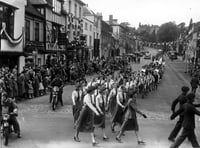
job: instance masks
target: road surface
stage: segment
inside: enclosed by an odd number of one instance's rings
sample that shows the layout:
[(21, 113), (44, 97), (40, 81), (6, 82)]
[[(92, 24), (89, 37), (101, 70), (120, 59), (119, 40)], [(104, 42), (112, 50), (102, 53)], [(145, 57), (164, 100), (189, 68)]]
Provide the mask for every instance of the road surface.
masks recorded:
[[(74, 130), (73, 125), (73, 120), (71, 106), (71, 93), (74, 88), (74, 86), (69, 85), (64, 88), (63, 100), (64, 98), (64, 107), (61, 107), (57, 110), (55, 112), (51, 111), (48, 101), (49, 95), (25, 101), (19, 103), (20, 112), (19, 113), (19, 120), (21, 127), (22, 135), (22, 139), (17, 139), (15, 135), (11, 135), (8, 147), (11, 148), (85, 148), (92, 147), (91, 142), (90, 135), (81, 133), (80, 138), (81, 142), (77, 143), (73, 141)], [(127, 132), (125, 136), (126, 137), (122, 137), (123, 143), (116, 142), (115, 138), (117, 133), (111, 133), (110, 126), (110, 119), (108, 115), (107, 120), (107, 126), (106, 131), (110, 139), (107, 143), (102, 140), (102, 134), (100, 129), (96, 129), (97, 141), (100, 142), (98, 147), (107, 148), (122, 148), (120, 147), (129, 148), (168, 148), (171, 143), (167, 139), (168, 136), (171, 130), (175, 125), (175, 121), (170, 121), (169, 117), (171, 113), (170, 111), (170, 107), (172, 100), (174, 100), (181, 91), (181, 86), (188, 85), (189, 78), (185, 77), (180, 71), (185, 67), (180, 64), (181, 62), (171, 62), (167, 59), (166, 66), (166, 70), (163, 79), (159, 85), (158, 90), (150, 93), (143, 99), (139, 95), (137, 99), (138, 106), (141, 110), (147, 114), (148, 118), (144, 119), (138, 115), (141, 135), (146, 143), (146, 146), (138, 146), (136, 140), (135, 136), (133, 132)], [(141, 66), (149, 62), (149, 60), (142, 59), (140, 64), (134, 64), (132, 65), (136, 70), (141, 68)], [(181, 146), (181, 148), (190, 148), (191, 146), (189, 142), (185, 141)], [(197, 134), (199, 140), (200, 138), (200, 131), (199, 122), (197, 121)], [(148, 49), (152, 54), (156, 51), (152, 49)], [(5, 147), (1, 145), (0, 148)]]

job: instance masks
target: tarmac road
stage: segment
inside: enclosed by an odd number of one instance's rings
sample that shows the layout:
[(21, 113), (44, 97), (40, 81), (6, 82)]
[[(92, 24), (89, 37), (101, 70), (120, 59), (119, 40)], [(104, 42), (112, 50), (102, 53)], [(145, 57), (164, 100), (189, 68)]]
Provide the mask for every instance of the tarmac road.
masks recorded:
[[(137, 100), (138, 106), (143, 112), (147, 114), (148, 118), (144, 119), (138, 115), (139, 121), (140, 131), (141, 135), (146, 143), (146, 146), (138, 146), (136, 140), (135, 136), (133, 132), (129, 132), (125, 133), (125, 137), (122, 137), (123, 143), (116, 142), (115, 138), (117, 133), (111, 133), (110, 126), (110, 119), (108, 115), (107, 120), (107, 127), (106, 131), (110, 139), (107, 143), (102, 140), (102, 134), (100, 129), (96, 129), (97, 141), (100, 142), (98, 147), (107, 148), (122, 148), (120, 147), (129, 148), (168, 148), (171, 143), (166, 140), (172, 128), (174, 127), (175, 121), (170, 121), (169, 117), (171, 113), (170, 110), (171, 103), (177, 96), (181, 92), (180, 89), (182, 85), (188, 85), (189, 79), (187, 76), (182, 73), (184, 67), (181, 61), (177, 61), (171, 62), (167, 60), (166, 65), (166, 70), (163, 79), (159, 85), (158, 90), (150, 93), (143, 99), (139, 95)], [(45, 96), (26, 101), (20, 102), (19, 105), (20, 110), (19, 115), (19, 119), (21, 127), (22, 135), (22, 139), (17, 139), (15, 135), (11, 135), (9, 143), (8, 148), (85, 148), (92, 147), (91, 142), (90, 135), (81, 133), (80, 138), (81, 142), (77, 143), (73, 141), (73, 136), (74, 132), (71, 105), (71, 93), (74, 88), (74, 86), (69, 85), (64, 88), (63, 100), (64, 98), (64, 107), (61, 107), (54, 112), (50, 110), (50, 105), (48, 102), (49, 95)], [(149, 62), (149, 60), (144, 60), (142, 59), (140, 64), (136, 64), (132, 65), (135, 69), (140, 68), (145, 62)], [(191, 148), (190, 142), (186, 141), (181, 146), (181, 148)], [(200, 131), (199, 122), (197, 119), (197, 125), (196, 132), (199, 140), (200, 138)], [(156, 51), (152, 49), (147, 49), (154, 53)], [(0, 148), (4, 147), (2, 144)]]

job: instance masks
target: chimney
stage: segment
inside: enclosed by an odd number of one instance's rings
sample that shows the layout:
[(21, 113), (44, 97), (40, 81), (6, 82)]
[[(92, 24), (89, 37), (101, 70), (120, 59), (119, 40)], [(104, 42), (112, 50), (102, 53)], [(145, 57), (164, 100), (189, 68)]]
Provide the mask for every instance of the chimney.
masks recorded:
[(113, 15), (109, 15), (109, 24), (112, 24), (113, 22)]

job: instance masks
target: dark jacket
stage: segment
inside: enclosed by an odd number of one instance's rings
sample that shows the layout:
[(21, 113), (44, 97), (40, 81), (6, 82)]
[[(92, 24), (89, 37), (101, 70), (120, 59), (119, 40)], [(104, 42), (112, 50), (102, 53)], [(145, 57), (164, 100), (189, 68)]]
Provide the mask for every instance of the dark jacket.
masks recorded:
[(199, 84), (199, 82), (198, 78), (194, 77), (194, 79), (193, 77), (190, 83), (192, 88), (197, 88)]
[(200, 111), (199, 111), (196, 109), (194, 104), (188, 102), (184, 104), (181, 109), (180, 109), (176, 112), (172, 114), (170, 118), (173, 119), (180, 114), (183, 113), (184, 118), (182, 126), (184, 127), (182, 128), (190, 129), (194, 129), (195, 127), (195, 114), (196, 114), (200, 116)]
[(175, 112), (176, 105), (179, 103), (179, 110), (181, 108), (183, 104), (187, 102), (187, 98), (185, 94), (182, 94), (178, 96), (172, 103), (171, 109), (173, 113), (174, 112)]
[(55, 77), (57, 78), (54, 78), (52, 82), (51, 81), (50, 86), (55, 87), (53, 86), (61, 87), (63, 84), (63, 82), (61, 78)]

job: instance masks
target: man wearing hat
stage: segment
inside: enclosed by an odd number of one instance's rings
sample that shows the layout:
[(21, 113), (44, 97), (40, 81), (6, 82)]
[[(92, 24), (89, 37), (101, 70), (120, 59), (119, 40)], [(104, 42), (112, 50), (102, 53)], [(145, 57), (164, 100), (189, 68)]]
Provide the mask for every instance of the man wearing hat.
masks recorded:
[[(181, 108), (183, 104), (187, 102), (187, 98), (186, 97), (189, 90), (189, 87), (185, 86), (184, 85), (181, 89), (182, 93), (172, 102), (171, 110), (174, 114), (176, 106), (179, 102), (179, 109)], [(170, 134), (168, 138), (168, 140), (173, 142), (176, 137), (178, 134), (181, 128), (183, 121), (183, 116), (184, 118), (183, 114), (180, 114), (179, 119), (176, 124), (174, 128)]]
[(193, 103), (195, 98), (195, 94), (193, 93), (191, 93), (187, 95), (187, 101), (178, 111), (173, 113), (170, 118), (172, 120), (177, 116), (182, 114), (184, 116), (183, 121), (182, 127), (183, 127), (182, 133), (180, 135), (176, 140), (170, 147), (171, 148), (178, 148), (182, 143), (185, 139), (186, 137), (191, 143), (193, 148), (200, 148), (200, 147), (196, 138), (195, 131), (194, 132), (195, 126), (195, 114), (200, 116), (200, 111), (198, 111)]

